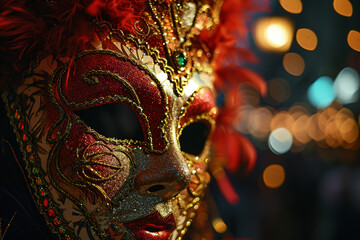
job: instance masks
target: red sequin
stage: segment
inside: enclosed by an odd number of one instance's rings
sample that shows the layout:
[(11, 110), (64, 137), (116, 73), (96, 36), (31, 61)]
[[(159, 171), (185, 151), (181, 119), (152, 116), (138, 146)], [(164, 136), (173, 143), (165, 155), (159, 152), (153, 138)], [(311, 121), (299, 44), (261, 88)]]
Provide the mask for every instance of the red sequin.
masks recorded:
[(43, 205), (46, 207), (50, 206), (49, 205), (49, 203), (48, 199), (46, 199), (43, 201)]
[(52, 217), (53, 216), (55, 216), (55, 214), (54, 210), (50, 209), (48, 211), (48, 215)]
[(54, 218), (53, 222), (55, 225), (59, 225), (60, 223), (59, 219), (58, 218)]
[(21, 131), (22, 130), (24, 129), (24, 124), (20, 123), (19, 122), (18, 127)]

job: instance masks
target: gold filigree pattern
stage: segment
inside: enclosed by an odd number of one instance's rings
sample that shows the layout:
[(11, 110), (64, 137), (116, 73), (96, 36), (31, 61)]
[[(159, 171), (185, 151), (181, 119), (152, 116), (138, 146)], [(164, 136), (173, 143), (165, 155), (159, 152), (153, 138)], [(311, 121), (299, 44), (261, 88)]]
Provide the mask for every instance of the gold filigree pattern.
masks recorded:
[[(160, 153), (166, 151), (167, 147), (160, 151), (153, 148), (153, 144), (152, 133), (150, 129), (148, 117), (143, 112), (139, 98), (132, 86), (123, 78), (114, 73), (100, 70), (92, 70), (82, 75), (82, 80), (91, 85), (94, 84), (94, 80), (85, 80), (87, 77), (101, 75), (108, 76), (122, 84), (129, 92), (132, 97), (131, 99), (116, 94), (103, 97), (93, 98), (92, 100), (79, 103), (69, 102), (63, 93), (62, 86), (62, 81), (55, 79), (61, 79), (67, 72), (69, 67), (69, 63), (65, 63), (62, 67), (58, 68), (53, 74), (51, 79), (48, 84), (51, 100), (59, 109), (61, 116), (50, 129), (48, 136), (48, 142), (55, 142), (56, 140), (64, 138), (69, 131), (70, 131), (72, 119), (66, 114), (55, 98), (55, 94), (52, 89), (55, 81), (58, 89), (58, 94), (62, 102), (67, 106), (81, 109), (90, 106), (115, 101), (126, 103), (133, 107), (134, 110), (145, 120), (148, 138), (146, 143), (115, 139), (102, 136), (88, 127), (88, 132), (95, 134), (99, 140), (102, 140), (109, 143), (118, 144), (124, 144), (129, 146), (133, 144), (140, 143), (147, 151)], [(149, 76), (158, 88), (166, 102), (167, 103), (167, 98), (161, 83), (159, 82), (158, 78), (145, 67), (132, 58), (127, 57), (119, 53), (108, 50), (95, 50), (84, 52), (74, 59), (74, 61), (89, 54), (109, 54), (125, 61), (129, 61), (129, 62), (143, 71)], [(165, 137), (165, 127), (168, 121), (168, 103), (166, 104), (164, 113), (165, 115), (158, 127), (162, 134), (164, 140), (168, 145), (168, 141)], [(56, 139), (52, 139), (50, 136), (59, 125), (64, 125), (66, 121), (66, 131), (62, 134), (57, 134), (59, 135)]]
[[(157, 210), (163, 218), (178, 214), (177, 227), (170, 239), (182, 239), (191, 223), (209, 181), (209, 176), (206, 171), (210, 141), (206, 142), (203, 152), (198, 157), (186, 154), (181, 155), (178, 139), (185, 127), (194, 122), (204, 122), (208, 124), (211, 133), (214, 129), (216, 108), (186, 116), (189, 107), (202, 88), (197, 89), (187, 100), (187, 94), (193, 80), (203, 72), (211, 74), (209, 49), (195, 38), (203, 28), (212, 28), (218, 20), (214, 15), (213, 5), (218, 5), (217, 0), (171, 0), (147, 0), (145, 13), (134, 24), (134, 32), (130, 33), (113, 27), (109, 22), (95, 20), (92, 26), (100, 37), (90, 44), (84, 49), (97, 49), (84, 51), (72, 59), (68, 56), (48, 62), (52, 62), (51, 71), (46, 67), (37, 69), (40, 57), (30, 68), (30, 72), (49, 70), (49, 78), (46, 99), (37, 100), (38, 102), (48, 104), (42, 112), (52, 116), (48, 120), (41, 118), (42, 124), (30, 128), (27, 122), (31, 116), (22, 109), (17, 94), (12, 101), (6, 92), (3, 96), (7, 110), (23, 153), (28, 177), (31, 181), (31, 187), (40, 210), (44, 215), (52, 231), (61, 239), (69, 239), (91, 238), (96, 239), (131, 238), (135, 237), (123, 224), (143, 218)], [(81, 58), (93, 53), (110, 55), (125, 62), (150, 78), (149, 83), (157, 88), (156, 98), (143, 102), (142, 94), (138, 94), (127, 79), (111, 71), (99, 68), (87, 70), (77, 78), (82, 85), (94, 88), (101, 87), (103, 79), (110, 79), (120, 85), (119, 92), (104, 92), (90, 99), (83, 97), (85, 91), (80, 87), (74, 91), (80, 98), (70, 98), (66, 90), (76, 69), (73, 64)], [(140, 119), (145, 137), (143, 141), (128, 139), (109, 138), (100, 134), (89, 126), (76, 115), (76, 111), (108, 103), (119, 103), (130, 107)], [(141, 192), (135, 184), (135, 179), (141, 171), (155, 171), (160, 168), (151, 169), (150, 164), (157, 164), (163, 153), (166, 160), (163, 170), (170, 165), (184, 164), (183, 169), (190, 170), (190, 184), (174, 185), (177, 194), (156, 196), (152, 193)], [(154, 117), (145, 107), (153, 104), (161, 98), (164, 98), (163, 115)], [(43, 140), (47, 145), (47, 152), (39, 157), (38, 136), (43, 135)], [(211, 85), (211, 75), (208, 82), (199, 80), (195, 85)], [(78, 212), (82, 219), (78, 221), (70, 216)], [(165, 144), (155, 145), (158, 139), (164, 140)], [(150, 123), (156, 118), (156, 127)], [(82, 222), (88, 229), (82, 230)], [(167, 155), (179, 159), (168, 159)], [(154, 137), (157, 129), (161, 132)], [(182, 174), (186, 174), (178, 172), (175, 178)], [(164, 147), (159, 151), (156, 146)], [(186, 117), (186, 121), (179, 123)]]
[(191, 118), (187, 119), (187, 121), (182, 124), (180, 124), (181, 119), (185, 117), (187, 110), (191, 104), (194, 100), (196, 95), (203, 89), (210, 89), (206, 87), (200, 87), (192, 93), (190, 97), (188, 98), (183, 107), (181, 107), (181, 111), (179, 117), (178, 131), (178, 135), (180, 136), (184, 128), (192, 123), (202, 121), (209, 124), (211, 131), (214, 129), (215, 125), (215, 121), (213, 117), (217, 112), (218, 111), (216, 107), (212, 108), (209, 112), (204, 113)]
[[(111, 179), (117, 175), (122, 171), (122, 161), (118, 155), (124, 155), (123, 158), (128, 158), (132, 162), (131, 158), (125, 149), (122, 151), (117, 151), (113, 148), (111, 148), (107, 145), (101, 142), (96, 141), (87, 146), (82, 155), (80, 155), (81, 149), (77, 148), (76, 151), (76, 156), (77, 158), (75, 166), (74, 166), (76, 173), (82, 181), (97, 189), (103, 196), (107, 201), (111, 201), (106, 193), (99, 184), (103, 182)], [(112, 171), (106, 176), (98, 171), (96, 167), (100, 167), (107, 168)], [(105, 148), (100, 152), (94, 152), (91, 148), (95, 146)], [(109, 163), (100, 160), (107, 156), (114, 160)]]
[(20, 104), (20, 98), (17, 94), (6, 92), (2, 93), (2, 99), (5, 104), (5, 107), (12, 126), (14, 130), (17, 140), (20, 145), (20, 149), (23, 155), (23, 159), (25, 166), (26, 175), (32, 181), (29, 181), (30, 187), (35, 200), (40, 211), (44, 216), (52, 232), (56, 234), (59, 239), (66, 240), (73, 239), (80, 240), (66, 223), (66, 222), (58, 208), (58, 204), (54, 200), (48, 188), (48, 183), (46, 179), (46, 173), (41, 167), (41, 162), (38, 155), (38, 151), (33, 143), (32, 135), (29, 131), (26, 119), (26, 117)]

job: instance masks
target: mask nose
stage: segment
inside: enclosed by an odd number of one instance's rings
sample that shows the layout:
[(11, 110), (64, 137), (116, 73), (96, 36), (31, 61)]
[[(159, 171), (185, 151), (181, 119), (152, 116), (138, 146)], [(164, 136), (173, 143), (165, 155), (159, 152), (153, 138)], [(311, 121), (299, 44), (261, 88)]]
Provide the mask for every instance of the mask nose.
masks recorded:
[(151, 195), (158, 196), (164, 199), (168, 199), (171, 198), (184, 189), (188, 186), (190, 179), (190, 171), (180, 151), (169, 148), (164, 154), (151, 156), (148, 168), (139, 172), (135, 177), (135, 187), (139, 193), (147, 195)]

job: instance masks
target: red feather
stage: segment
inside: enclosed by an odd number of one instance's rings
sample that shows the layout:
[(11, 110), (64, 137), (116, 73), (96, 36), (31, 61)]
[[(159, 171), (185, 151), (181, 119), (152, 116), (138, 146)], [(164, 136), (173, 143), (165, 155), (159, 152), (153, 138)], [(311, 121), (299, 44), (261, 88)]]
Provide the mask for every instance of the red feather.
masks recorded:
[(30, 61), (35, 58), (35, 54), (41, 51), (45, 51), (55, 56), (71, 56), (87, 48), (92, 48), (89, 44), (92, 41), (97, 40), (97, 36), (90, 24), (93, 18), (104, 19), (112, 23), (114, 27), (118, 28), (128, 33), (132, 33), (134, 23), (139, 19), (146, 7), (146, 0), (66, 0), (56, 1), (50, 4), (46, 1), (30, 0), (0, 0), (0, 57), (8, 60), (0, 66), (1, 84), (8, 79), (12, 79), (19, 76), (18, 72), (22, 72), (28, 66)]
[(249, 69), (239, 64), (257, 63), (257, 59), (247, 46), (247, 37), (248, 31), (247, 22), (251, 12), (262, 11), (266, 9), (264, 5), (256, 5), (256, 2), (252, 0), (245, 0), (241, 1), (235, 0), (224, 0), (221, 11), (220, 18), (220, 23), (214, 31), (205, 30), (200, 35), (201, 40), (207, 43), (208, 48), (213, 55), (214, 60), (215, 80), (215, 87), (223, 92), (225, 96), (224, 104), (219, 109), (219, 113), (216, 128), (212, 138), (217, 159), (222, 159), (222, 163), (230, 172), (234, 172), (241, 168), (245, 173), (249, 173), (255, 164), (256, 158), (256, 149), (248, 139), (240, 134), (233, 128), (234, 122), (237, 118), (238, 111), (242, 103), (242, 97), (239, 89), (239, 85), (246, 82), (257, 90), (264, 96), (267, 90), (265, 82), (261, 76)]
[(115, 26), (129, 32), (133, 32), (134, 30), (134, 24), (140, 17), (145, 9), (146, 5), (146, 0), (108, 0), (106, 6), (106, 11), (109, 16), (110, 16), (114, 23), (118, 23)]
[[(239, 169), (240, 161), (241, 147), (239, 143), (240, 143), (238, 134), (234, 132), (230, 132), (232, 133), (227, 134), (226, 140), (227, 144), (226, 155), (227, 155), (229, 159), (228, 160), (227, 168), (229, 171), (234, 173), (235, 172)], [(241, 159), (242, 162), (244, 160), (242, 159)]]
[(216, 179), (217, 182), (220, 190), (223, 195), (227, 201), (231, 204), (235, 205), (236, 204), (240, 201), (239, 197), (231, 183), (228, 177), (224, 171), (223, 173), (217, 174)]
[(90, 15), (95, 16), (99, 14), (101, 10), (101, 8), (105, 7), (106, 5), (106, 3), (102, 0), (95, 0), (86, 8), (86, 12)]

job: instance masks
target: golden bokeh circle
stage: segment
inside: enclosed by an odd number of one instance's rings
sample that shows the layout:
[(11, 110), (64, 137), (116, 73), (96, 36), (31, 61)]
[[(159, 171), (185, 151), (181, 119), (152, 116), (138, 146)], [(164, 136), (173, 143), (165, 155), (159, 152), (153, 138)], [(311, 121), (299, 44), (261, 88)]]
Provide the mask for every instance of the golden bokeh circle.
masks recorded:
[(312, 51), (316, 49), (318, 43), (318, 39), (316, 34), (315, 33), (315, 32), (310, 29), (304, 28), (300, 28), (302, 29), (298, 29), (296, 33), (296, 39), (299, 45), (303, 48), (307, 50)]
[(347, 41), (350, 47), (356, 51), (360, 52), (360, 32), (353, 30), (352, 29), (349, 33), (348, 32)]
[(265, 185), (269, 188), (277, 188), (281, 186), (284, 183), (285, 179), (285, 171), (283, 167), (281, 165), (277, 164), (272, 164), (267, 167), (266, 168), (263, 173), (263, 178)]
[(304, 72), (305, 68), (305, 62), (304, 60), (299, 54), (295, 53), (288, 53), (284, 55), (283, 60), (283, 65), (286, 71), (290, 74), (295, 76), (299, 76)]
[(303, 6), (301, 0), (279, 0), (280, 5), (284, 8), (283, 9), (290, 13), (296, 14), (300, 14), (302, 12)]

